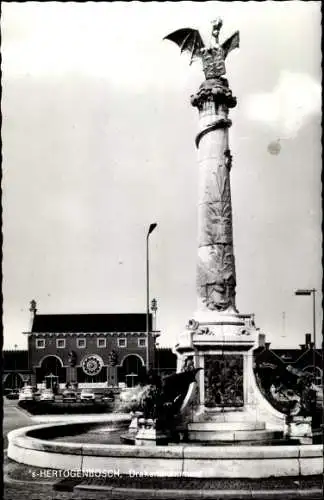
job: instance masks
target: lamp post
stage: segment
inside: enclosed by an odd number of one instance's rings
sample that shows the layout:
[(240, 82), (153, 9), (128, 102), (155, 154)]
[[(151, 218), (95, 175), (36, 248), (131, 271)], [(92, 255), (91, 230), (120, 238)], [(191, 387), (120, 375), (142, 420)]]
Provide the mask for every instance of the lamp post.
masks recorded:
[(17, 383), (17, 372), (16, 374), (17, 366), (17, 358), (16, 360), (17, 353), (16, 355), (18, 345), (16, 343), (14, 346), (14, 389), (16, 389), (18, 384)]
[[(155, 331), (156, 331), (156, 313), (158, 308), (157, 307), (157, 302), (156, 298), (153, 298), (151, 302), (152, 319), (152, 330)], [(152, 360), (152, 368), (155, 369), (155, 365), (156, 349), (156, 344), (154, 340), (153, 344), (154, 348), (154, 354)]]
[(295, 295), (300, 296), (308, 296), (313, 295), (313, 305), (312, 309), (313, 313), (313, 338), (314, 342), (313, 353), (313, 361), (314, 379), (314, 383), (316, 379), (316, 360), (315, 356), (316, 352), (316, 316), (315, 301), (315, 297), (316, 289), (312, 288), (314, 289), (298, 289), (295, 291)]
[(157, 306), (157, 302), (156, 298), (153, 298), (151, 302), (151, 311), (153, 312), (154, 316), (153, 330), (156, 330), (156, 313), (158, 308)]
[(148, 230), (146, 238), (146, 340), (146, 365), (147, 373), (149, 370), (149, 331), (150, 333), (149, 318), (150, 312), (149, 308), (150, 304), (149, 293), (149, 236), (154, 230), (157, 226), (157, 223), (151, 223)]

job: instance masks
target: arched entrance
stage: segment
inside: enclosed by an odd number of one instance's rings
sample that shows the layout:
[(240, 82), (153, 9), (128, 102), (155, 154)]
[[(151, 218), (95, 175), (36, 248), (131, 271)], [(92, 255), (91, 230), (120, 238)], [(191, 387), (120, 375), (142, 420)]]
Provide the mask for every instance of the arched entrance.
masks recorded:
[(66, 383), (66, 368), (63, 367), (63, 363), (61, 359), (53, 355), (49, 355), (44, 358), (41, 363), (40, 367), (36, 369), (36, 383), (45, 383), (45, 377), (52, 375), (58, 377), (58, 383)]
[(131, 354), (125, 357), (120, 367), (118, 367), (118, 382), (124, 382), (129, 387), (135, 386), (139, 383), (143, 382), (145, 378), (146, 372), (142, 358), (140, 356)]
[(19, 373), (15, 372), (10, 372), (6, 377), (3, 385), (4, 389), (20, 389), (24, 384), (22, 376)]

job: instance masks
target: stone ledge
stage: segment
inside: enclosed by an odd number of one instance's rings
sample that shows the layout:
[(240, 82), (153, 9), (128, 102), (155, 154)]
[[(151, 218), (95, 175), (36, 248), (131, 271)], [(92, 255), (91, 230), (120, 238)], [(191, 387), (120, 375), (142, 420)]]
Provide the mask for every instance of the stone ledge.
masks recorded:
[(149, 489), (111, 488), (103, 486), (81, 485), (75, 486), (74, 491), (80, 494), (83, 492), (103, 492), (107, 493), (107, 498), (138, 498), (150, 500), (157, 498), (165, 500), (175, 500), (179, 498), (187, 500), (207, 499), (220, 500), (224, 499), (228, 500), (251, 499), (263, 500), (264, 499), (282, 499), (289, 500), (299, 498), (303, 498), (322, 499), (322, 490), (319, 488), (306, 489), (302, 490), (296, 489), (281, 489), (251, 490), (247, 489), (243, 490), (236, 490), (212, 489), (208, 490), (188, 489), (183, 490), (169, 489), (157, 489), (153, 491)]
[(154, 446), (136, 447), (133, 445), (98, 445), (84, 444), (82, 447), (82, 452), (84, 456), (92, 456), (96, 455), (101, 457), (108, 456), (121, 458), (125, 457), (140, 458), (183, 459), (183, 446)]
[(227, 442), (231, 442), (239, 444), (244, 445), (244, 442), (254, 442), (263, 441), (274, 439), (279, 439), (282, 437), (283, 433), (280, 431), (265, 430), (237, 431), (232, 432), (228, 431), (223, 431), (213, 430), (209, 431), (203, 430), (191, 430), (188, 434), (190, 441), (198, 441), (202, 442), (207, 441)]
[(77, 443), (63, 442), (54, 442), (25, 437), (16, 438), (14, 442), (15, 447), (27, 450), (32, 450), (55, 454), (56, 453), (65, 454), (82, 455), (82, 445)]
[(301, 458), (304, 457), (323, 457), (324, 451), (323, 445), (316, 445), (311, 444), (311, 445), (300, 446), (299, 449), (299, 455)]
[(125, 421), (131, 421), (131, 417), (127, 416), (123, 414), (113, 414), (115, 418), (113, 420), (107, 416), (107, 414), (100, 413), (96, 414), (74, 414), (70, 415), (66, 414), (58, 415), (60, 414), (46, 415), (32, 415), (24, 410), (35, 424), (35, 425), (40, 424), (46, 425), (47, 424), (59, 424), (74, 423), (76, 424), (84, 422), (85, 423), (109, 423)]
[(234, 446), (221, 446), (217, 447), (213, 446), (184, 446), (184, 458), (198, 458), (220, 459), (224, 460), (231, 459), (243, 460), (266, 459), (299, 458), (299, 446), (258, 446), (236, 445)]
[[(323, 469), (322, 445), (288, 446), (195, 446), (185, 445), (136, 447), (127, 445), (98, 445), (75, 443), (54, 442), (28, 437), (31, 427), (11, 431), (9, 435), (8, 457), (19, 463), (47, 468), (54, 469), (79, 469), (86, 470), (91, 468), (104, 470), (118, 468), (122, 474), (127, 474), (130, 469), (134, 469), (138, 471), (145, 470), (153, 473), (157, 471), (167, 477), (174, 477), (213, 478), (218, 477), (225, 478), (303, 476), (321, 474)], [(39, 430), (51, 432), (53, 424), (46, 426), (34, 426)], [(62, 426), (65, 430), (65, 435), (69, 425)], [(75, 428), (75, 424), (70, 424), (70, 428)]]
[(279, 460), (274, 460), (273, 458), (265, 459), (259, 459), (256, 463), (256, 459), (252, 460), (243, 459), (238, 457), (230, 459), (204, 459), (184, 460), (183, 476), (187, 477), (204, 478), (252, 478), (250, 479), (290, 476), (298, 476), (300, 471), (298, 458), (283, 458)]
[(232, 432), (249, 430), (253, 431), (260, 430), (265, 430), (265, 422), (229, 422), (223, 421), (225, 422), (193, 422), (188, 424), (188, 431), (228, 431)]

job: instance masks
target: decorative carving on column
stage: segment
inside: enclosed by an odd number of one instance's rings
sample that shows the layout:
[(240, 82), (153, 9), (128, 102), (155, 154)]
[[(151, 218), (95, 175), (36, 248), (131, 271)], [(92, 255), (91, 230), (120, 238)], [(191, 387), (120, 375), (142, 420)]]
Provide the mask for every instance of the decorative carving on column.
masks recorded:
[[(202, 149), (200, 156), (200, 183), (198, 217), (199, 224), (198, 235), (197, 293), (200, 300), (200, 306), (205, 307), (210, 310), (225, 311), (231, 306), (235, 309), (235, 288), (236, 284), (235, 263), (233, 250), (231, 193), (230, 186), (230, 174), (232, 159), (228, 145), (228, 128), (232, 125), (228, 117), (228, 109), (236, 106), (236, 100), (228, 86), (228, 81), (224, 78), (206, 80), (200, 87), (196, 95), (191, 97), (191, 104), (199, 109), (201, 128), (196, 138), (197, 147)], [(217, 140), (216, 146), (206, 154), (204, 146), (201, 142), (203, 138), (207, 149), (208, 134), (217, 134), (217, 138), (211, 137), (211, 141)]]
[(200, 86), (198, 92), (191, 97), (191, 104), (198, 109), (200, 127), (195, 141), (199, 152), (200, 180), (198, 218), (198, 251), (197, 274), (197, 293), (200, 310), (225, 311), (231, 308), (236, 312), (235, 299), (236, 276), (233, 248), (231, 192), (230, 185), (230, 174), (232, 159), (228, 145), (228, 129), (231, 125), (231, 121), (228, 117), (229, 109), (236, 106), (236, 99), (233, 95), (226, 78), (225, 60), (229, 52), (239, 46), (239, 32), (235, 33), (223, 43), (219, 44), (219, 33), (223, 22), (219, 18), (212, 23), (212, 42), (206, 47), (200, 33), (196, 30), (185, 28), (170, 34), (166, 38), (178, 44), (182, 51), (186, 50), (191, 53), (191, 60), (201, 58), (204, 74), (206, 79)]
[(225, 163), (225, 167), (228, 169), (229, 173), (232, 167), (232, 156), (230, 150), (231, 149), (228, 149), (224, 151)]
[(197, 320), (191, 319), (188, 321), (187, 327), (186, 325), (187, 329), (192, 330), (197, 330), (199, 326), (199, 322), (195, 321)]

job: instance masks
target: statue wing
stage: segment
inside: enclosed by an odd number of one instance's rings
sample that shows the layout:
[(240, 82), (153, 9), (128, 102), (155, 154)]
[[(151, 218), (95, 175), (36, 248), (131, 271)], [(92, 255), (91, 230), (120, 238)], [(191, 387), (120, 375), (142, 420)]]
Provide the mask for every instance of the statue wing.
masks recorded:
[(240, 38), (239, 37), (239, 31), (237, 31), (223, 43), (222, 46), (224, 53), (224, 60), (225, 60), (229, 52), (234, 49), (239, 47)]
[(167, 39), (179, 45), (181, 52), (187, 51), (191, 54), (191, 58), (190, 63), (191, 64), (195, 57), (200, 57), (200, 49), (204, 47), (204, 43), (200, 34), (198, 30), (190, 28), (183, 28), (172, 33), (163, 38)]

